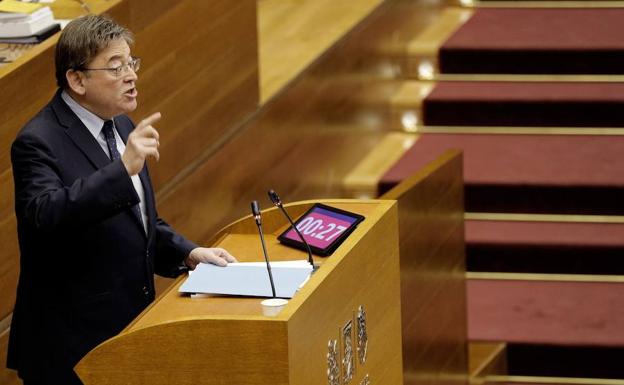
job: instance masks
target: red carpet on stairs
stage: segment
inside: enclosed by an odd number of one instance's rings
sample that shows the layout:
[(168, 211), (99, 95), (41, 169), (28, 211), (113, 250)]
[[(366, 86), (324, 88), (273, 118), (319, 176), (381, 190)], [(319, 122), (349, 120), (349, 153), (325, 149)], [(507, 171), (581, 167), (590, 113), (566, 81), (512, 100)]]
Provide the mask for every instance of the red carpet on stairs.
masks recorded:
[[(624, 215), (624, 135), (511, 135), (504, 132), (511, 127), (584, 127), (587, 134), (595, 127), (624, 127), (624, 83), (606, 78), (602, 81), (566, 80), (544, 77), (544, 81), (525, 81), (519, 77), (514, 81), (471, 81), (466, 77), (462, 80), (437, 82), (422, 104), (423, 123), (426, 127), (445, 126), (484, 126), (498, 129), (502, 134), (421, 134), (414, 145), (379, 181), (379, 194), (385, 192), (451, 148), (462, 149), (464, 154), (465, 208), (469, 212), (616, 215)], [(493, 221), (470, 220), (464, 225), (468, 271), (500, 273), (549, 273), (551, 280), (469, 279), (467, 285), (469, 340), (509, 342), (507, 356), (509, 374), (522, 375), (624, 378), (620, 363), (601, 372), (597, 361), (611, 362), (607, 357), (621, 357), (624, 347), (624, 282), (599, 282), (606, 275), (624, 275), (624, 223), (592, 223)], [(472, 17), (448, 38), (438, 53), (439, 74), (624, 74), (624, 8), (563, 8), (551, 7), (501, 8), (476, 7)], [(556, 280), (556, 274), (595, 274), (594, 282)]]
[(604, 274), (609, 275), (624, 274), (624, 224), (618, 223), (539, 222), (480, 220), (469, 220), (465, 222), (466, 265), (467, 271), (490, 272), (553, 273), (558, 274)]
[(437, 83), (432, 91), (423, 101), (423, 121), (425, 126), (520, 126), (543, 127), (624, 127), (624, 83), (590, 82), (509, 82), (443, 81)]
[(624, 74), (624, 15), (624, 8), (502, 8), (484, 9), (477, 9), (469, 20), (462, 26), (444, 43), (439, 52), (440, 73), (517, 74)]
[(502, 341), (542, 344), (620, 346), (624, 345), (624, 283), (605, 283), (481, 280), (468, 280), (467, 284), (469, 340)]
[(379, 184), (380, 194), (391, 188), (450, 148), (458, 148), (464, 150), (465, 211), (474, 212), (565, 213), (572, 214), (624, 214), (624, 136), (512, 135), (429, 134), (422, 134), (410, 150), (381, 177)]

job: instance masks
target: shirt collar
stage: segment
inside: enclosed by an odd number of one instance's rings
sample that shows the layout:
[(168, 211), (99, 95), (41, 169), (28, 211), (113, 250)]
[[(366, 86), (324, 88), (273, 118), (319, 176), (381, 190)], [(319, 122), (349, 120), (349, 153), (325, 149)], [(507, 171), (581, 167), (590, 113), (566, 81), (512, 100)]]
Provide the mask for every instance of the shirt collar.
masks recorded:
[(86, 127), (89, 131), (97, 140), (103, 127), (105, 121), (85, 108), (77, 102), (64, 90), (60, 93), (62, 98), (68, 106), (78, 117)]

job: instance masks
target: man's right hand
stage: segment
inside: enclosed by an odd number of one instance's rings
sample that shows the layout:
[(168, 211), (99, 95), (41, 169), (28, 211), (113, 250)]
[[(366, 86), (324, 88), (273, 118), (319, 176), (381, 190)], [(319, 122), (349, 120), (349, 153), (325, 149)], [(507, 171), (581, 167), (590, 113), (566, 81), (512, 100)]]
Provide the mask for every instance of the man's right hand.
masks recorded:
[(139, 173), (143, 167), (147, 156), (153, 156), (158, 162), (159, 158), (159, 134), (152, 124), (160, 120), (161, 116), (160, 112), (156, 112), (140, 122), (130, 134), (127, 141), (125, 150), (122, 156), (122, 161), (129, 175), (133, 176)]

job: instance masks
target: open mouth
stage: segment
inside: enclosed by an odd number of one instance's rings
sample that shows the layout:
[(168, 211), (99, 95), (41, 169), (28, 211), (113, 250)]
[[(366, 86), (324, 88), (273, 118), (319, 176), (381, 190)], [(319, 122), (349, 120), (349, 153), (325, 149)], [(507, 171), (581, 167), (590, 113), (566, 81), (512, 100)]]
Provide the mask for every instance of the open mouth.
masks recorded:
[(129, 97), (134, 98), (138, 95), (136, 88), (134, 88), (127, 90), (124, 94), (124, 95)]

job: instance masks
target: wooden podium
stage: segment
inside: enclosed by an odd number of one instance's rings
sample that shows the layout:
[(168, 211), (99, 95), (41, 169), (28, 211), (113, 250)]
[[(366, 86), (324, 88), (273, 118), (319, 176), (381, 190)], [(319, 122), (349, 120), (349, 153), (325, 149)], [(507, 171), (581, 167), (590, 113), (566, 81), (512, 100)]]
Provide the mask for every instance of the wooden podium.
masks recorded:
[[(325, 204), (363, 215), (365, 219), (337, 250), (329, 258), (314, 257), (320, 267), (277, 316), (263, 316), (261, 298), (215, 296), (192, 297), (178, 293), (178, 288), (186, 277), (180, 277), (165, 294), (160, 297), (120, 334), (106, 341), (89, 352), (75, 368), (85, 385), (116, 384), (194, 384), (293, 384), (328, 385), (367, 384), (399, 385), (403, 383), (401, 348), (400, 282), (397, 206), (393, 200), (321, 200)], [(254, 219), (248, 216), (230, 225), (216, 235), (209, 244), (227, 249), (241, 261), (263, 261), (262, 251)], [(287, 226), (287, 221), (276, 208), (263, 211), (263, 223), (270, 259), (276, 261), (308, 258), (306, 253), (281, 245), (276, 238)], [(287, 209), (292, 217), (298, 217), (316, 202), (309, 201), (288, 205)]]

